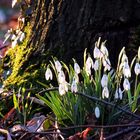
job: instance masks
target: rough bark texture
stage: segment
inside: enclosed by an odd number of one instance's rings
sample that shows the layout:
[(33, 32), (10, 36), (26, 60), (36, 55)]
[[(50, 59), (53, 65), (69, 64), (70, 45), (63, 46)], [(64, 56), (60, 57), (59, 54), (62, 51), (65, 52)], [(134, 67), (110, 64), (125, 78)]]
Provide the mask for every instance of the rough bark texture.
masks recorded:
[(39, 65), (44, 61), (45, 62), (52, 54), (56, 56), (66, 62), (70, 61), (72, 57), (76, 58), (81, 64), (83, 57), (83, 52), (86, 47), (89, 51), (93, 50), (95, 41), (101, 36), (103, 40), (107, 40), (107, 46), (110, 52), (110, 57), (114, 66), (117, 61), (117, 56), (122, 47), (125, 45), (129, 52), (128, 54), (132, 54), (132, 50), (139, 46), (140, 40), (139, 41), (140, 33), (139, 34), (140, 27), (140, 0), (34, 0), (32, 3), (33, 7), (32, 11), (31, 24), (31, 35), (26, 48), (31, 48), (31, 52), (25, 56), (27, 61), (23, 64), (23, 69), (26, 69), (30, 64), (35, 63)]
[(113, 58), (123, 46), (129, 46), (135, 43), (134, 36), (137, 35), (136, 32), (138, 30), (140, 22), (140, 2), (137, 0), (133, 1), (133, 0), (90, 0), (38, 0), (33, 13), (33, 20), (32, 24), (33, 28), (33, 33), (30, 41), (30, 45), (35, 47), (35, 52), (43, 50), (42, 49), (43, 46), (45, 51), (51, 50), (56, 55), (62, 58), (65, 58), (68, 62), (71, 58), (71, 56), (77, 58), (82, 57), (84, 48), (90, 49), (94, 47), (94, 43), (100, 35), (104, 41), (106, 38), (108, 42), (107, 44), (109, 49), (111, 53), (111, 58)]

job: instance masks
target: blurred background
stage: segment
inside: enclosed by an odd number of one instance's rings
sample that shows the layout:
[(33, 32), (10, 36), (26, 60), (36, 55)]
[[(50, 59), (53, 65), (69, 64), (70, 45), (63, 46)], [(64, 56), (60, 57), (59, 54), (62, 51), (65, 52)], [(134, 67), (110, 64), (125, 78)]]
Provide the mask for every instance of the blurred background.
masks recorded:
[[(0, 48), (4, 46), (3, 42), (5, 33), (6, 33), (8, 29), (12, 28), (16, 28), (17, 26), (17, 19), (19, 15), (19, 9), (15, 7), (13, 9), (11, 5), (12, 5), (12, 0), (0, 0)], [(0, 56), (1, 54), (2, 50), (1, 52), (0, 50)]]
[(0, 40), (3, 40), (4, 39), (4, 35), (7, 31), (8, 29), (12, 28), (16, 28), (17, 24), (17, 19), (19, 15), (19, 9), (15, 8), (12, 8), (11, 4), (12, 2), (12, 0), (0, 0)]

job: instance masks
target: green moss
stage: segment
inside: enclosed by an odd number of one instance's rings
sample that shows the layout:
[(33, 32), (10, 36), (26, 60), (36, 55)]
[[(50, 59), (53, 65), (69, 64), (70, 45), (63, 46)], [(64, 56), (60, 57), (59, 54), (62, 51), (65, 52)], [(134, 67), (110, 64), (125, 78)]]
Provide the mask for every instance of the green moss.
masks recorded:
[(9, 66), (12, 71), (12, 72), (8, 78), (4, 81), (4, 85), (6, 86), (13, 85), (19, 85), (27, 81), (27, 78), (31, 76), (35, 76), (36, 75), (36, 71), (32, 72), (33, 73), (26, 72), (22, 70), (22, 66), (25, 61), (28, 61), (25, 59), (29, 58), (27, 56), (29, 55), (32, 50), (32, 48), (28, 48), (27, 44), (30, 36), (30, 31), (31, 31), (29, 23), (24, 29), (25, 35), (26, 33), (26, 37), (23, 42), (24, 43), (22, 43), (18, 45), (14, 47), (16, 48), (11, 48), (8, 50), (7, 57), (9, 57), (10, 58), (9, 63), (10, 61), (10, 66)]

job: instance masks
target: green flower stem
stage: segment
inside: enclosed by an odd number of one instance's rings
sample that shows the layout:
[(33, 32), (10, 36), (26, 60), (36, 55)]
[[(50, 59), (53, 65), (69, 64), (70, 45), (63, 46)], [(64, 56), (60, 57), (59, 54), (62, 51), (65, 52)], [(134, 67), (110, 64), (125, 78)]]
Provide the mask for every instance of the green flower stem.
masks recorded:
[(128, 101), (131, 109), (132, 98), (131, 91), (129, 89), (127, 93), (128, 95)]
[(134, 97), (133, 101), (134, 101), (132, 105), (132, 112), (134, 112), (136, 108), (138, 98), (140, 86), (140, 83), (137, 87), (138, 80), (138, 76), (136, 76), (135, 84)]

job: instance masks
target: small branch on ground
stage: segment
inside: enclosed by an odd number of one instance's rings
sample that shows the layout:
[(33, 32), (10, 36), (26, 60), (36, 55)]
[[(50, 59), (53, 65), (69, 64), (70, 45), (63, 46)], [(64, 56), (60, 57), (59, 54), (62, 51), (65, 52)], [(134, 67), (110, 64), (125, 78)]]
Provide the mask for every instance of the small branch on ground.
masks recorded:
[[(106, 101), (93, 96), (90, 96), (86, 94), (79, 92), (78, 92), (74, 93), (74, 94), (82, 96), (88, 98), (88, 99), (93, 101), (97, 101), (104, 104), (109, 105), (116, 108), (117, 109), (122, 111), (123, 112), (127, 113), (127, 114), (132, 116), (140, 120), (140, 116), (133, 113), (127, 110), (126, 110), (119, 106), (110, 102), (108, 102)], [(45, 92), (53, 91), (58, 90), (58, 87), (54, 87), (52, 88), (46, 89), (39, 92), (38, 94), (41, 94)]]

